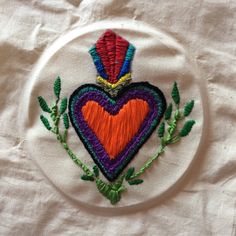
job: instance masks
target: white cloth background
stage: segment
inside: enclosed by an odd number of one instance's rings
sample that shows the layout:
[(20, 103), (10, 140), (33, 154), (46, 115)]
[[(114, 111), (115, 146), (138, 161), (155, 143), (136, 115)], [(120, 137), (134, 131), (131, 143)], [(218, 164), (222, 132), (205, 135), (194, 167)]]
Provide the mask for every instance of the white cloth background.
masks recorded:
[[(236, 235), (236, 209), (235, 205), (236, 187), (236, 150), (235, 145), (236, 135), (234, 130), (236, 97), (235, 92), (236, 85), (235, 80), (236, 73), (235, 66), (235, 46), (236, 32), (235, 28), (236, 2), (219, 0), (197, 1), (141, 1), (137, 0), (123, 1), (94, 1), (90, 0), (80, 1), (75, 0), (59, 1), (0, 1), (0, 107), (1, 111), (0, 116), (1, 123), (0, 138), (0, 235), (130, 235)], [(146, 23), (169, 34), (190, 51), (198, 69), (200, 77), (207, 90), (208, 108), (206, 133), (204, 145), (191, 172), (167, 197), (157, 204), (135, 212), (127, 210), (121, 214), (109, 214), (81, 208), (61, 195), (41, 173), (30, 158), (25, 147), (27, 140), (21, 139), (19, 133), (21, 123), (19, 118), (22, 112), (19, 102), (32, 70), (46, 47), (62, 34), (76, 27), (104, 20), (141, 21)]]

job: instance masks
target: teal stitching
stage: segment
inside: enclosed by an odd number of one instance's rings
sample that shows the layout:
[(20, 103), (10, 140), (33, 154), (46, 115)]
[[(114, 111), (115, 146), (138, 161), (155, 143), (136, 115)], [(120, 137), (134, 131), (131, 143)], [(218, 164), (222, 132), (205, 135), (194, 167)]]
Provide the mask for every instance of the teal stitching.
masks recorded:
[(108, 77), (105, 71), (104, 67), (100, 58), (98, 54), (97, 53), (96, 49), (96, 45), (93, 45), (89, 51), (90, 54), (95, 65), (96, 65), (97, 71), (104, 79), (108, 79)]
[(130, 62), (133, 58), (135, 52), (135, 48), (131, 43), (128, 48), (127, 53), (125, 59), (126, 60), (130, 60)]

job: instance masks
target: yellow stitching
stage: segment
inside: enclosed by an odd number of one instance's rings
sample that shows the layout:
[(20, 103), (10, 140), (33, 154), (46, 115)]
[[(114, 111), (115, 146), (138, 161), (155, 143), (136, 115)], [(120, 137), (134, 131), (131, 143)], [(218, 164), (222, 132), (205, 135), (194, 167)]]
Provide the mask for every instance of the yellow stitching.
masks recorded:
[(128, 73), (126, 74), (120, 78), (118, 82), (114, 84), (109, 83), (108, 81), (104, 79), (100, 76), (97, 77), (97, 80), (101, 83), (102, 83), (108, 87), (112, 89), (114, 89), (121, 84), (127, 80), (131, 78), (131, 73)]

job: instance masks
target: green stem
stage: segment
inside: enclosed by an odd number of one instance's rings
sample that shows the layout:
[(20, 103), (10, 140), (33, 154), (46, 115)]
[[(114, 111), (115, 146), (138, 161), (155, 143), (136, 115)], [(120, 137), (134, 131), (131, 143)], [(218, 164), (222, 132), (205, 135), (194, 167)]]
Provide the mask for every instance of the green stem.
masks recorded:
[(61, 143), (63, 147), (66, 151), (75, 164), (81, 168), (85, 173), (86, 174), (89, 176), (93, 176), (94, 175), (93, 172), (91, 172), (87, 166), (74, 154), (65, 142), (61, 142)]
[(74, 163), (82, 169), (86, 175), (91, 176), (95, 179), (97, 187), (100, 193), (108, 199), (112, 204), (116, 204), (121, 199), (121, 195), (126, 189), (124, 185), (123, 186), (123, 181), (125, 177), (125, 175), (121, 175), (118, 179), (118, 180), (113, 183), (107, 183), (98, 177), (96, 177), (94, 173), (77, 157), (69, 147), (66, 140), (67, 138), (67, 129), (64, 130), (63, 135), (60, 131), (59, 124), (61, 116), (61, 115), (58, 111), (57, 102), (53, 107), (53, 111), (51, 116), (54, 126), (51, 132), (55, 134), (58, 140), (64, 149), (68, 154)]
[(60, 114), (55, 117), (57, 118), (53, 120), (54, 126), (55, 126), (52, 132), (55, 134), (56, 134), (58, 140), (61, 144), (62, 146), (68, 154), (74, 163), (82, 169), (86, 175), (93, 176), (94, 176), (93, 172), (77, 157), (69, 147), (66, 141), (66, 140), (60, 132), (59, 127)]
[(157, 150), (155, 154), (149, 158), (139, 170), (140, 171), (138, 171), (129, 178), (132, 179), (133, 179), (138, 177), (143, 174), (146, 170), (152, 166), (152, 164), (164, 151), (165, 146), (161, 145), (160, 146)]
[(171, 120), (167, 122), (168, 126), (167, 133), (162, 139), (161, 137), (161, 144), (154, 155), (149, 158), (142, 166), (141, 168), (130, 177), (130, 179), (133, 179), (138, 177), (143, 174), (146, 170), (150, 168), (155, 160), (157, 160), (159, 156), (163, 153), (164, 153), (164, 150), (167, 145), (175, 143), (179, 141), (180, 139), (180, 137), (178, 136), (174, 136), (176, 132), (177, 128), (177, 124), (178, 122), (181, 118), (181, 114), (179, 110), (179, 108), (177, 105), (177, 110), (176, 110), (174, 115), (172, 119)]

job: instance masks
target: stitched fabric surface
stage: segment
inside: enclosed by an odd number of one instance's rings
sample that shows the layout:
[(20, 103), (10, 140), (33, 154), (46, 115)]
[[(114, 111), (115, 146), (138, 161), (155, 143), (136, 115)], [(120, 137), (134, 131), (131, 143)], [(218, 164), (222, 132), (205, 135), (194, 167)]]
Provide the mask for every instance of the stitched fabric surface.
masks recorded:
[[(0, 1), (0, 97), (0, 118), (1, 122), (0, 135), (0, 235), (173, 235), (235, 235), (236, 231), (235, 175), (236, 171), (235, 127), (235, 76), (235, 41), (236, 37), (235, 24), (235, 1), (214, 0), (198, 1), (143, 1), (139, 0), (121, 1), (110, 0), (98, 1), (61, 0), (53, 1), (6, 1)], [(196, 108), (193, 112), (193, 117), (197, 121), (195, 130), (192, 137), (173, 148), (169, 148), (157, 166), (145, 176), (145, 185), (130, 191), (118, 208), (111, 208), (85, 184), (80, 184), (80, 174), (78, 170), (46, 131), (40, 131), (39, 110), (35, 106), (39, 92), (43, 92), (50, 99), (49, 88), (59, 72), (63, 79), (64, 93), (72, 92), (78, 86), (88, 82), (94, 84), (97, 78), (92, 59), (88, 51), (104, 29), (115, 23), (117, 31), (134, 44), (136, 51), (134, 56), (132, 74), (135, 82), (149, 81), (160, 87), (167, 95), (176, 76), (183, 94), (183, 99), (196, 99)], [(41, 57), (54, 41), (74, 30), (82, 30), (85, 26), (89, 31), (59, 49), (53, 47), (54, 51), (37, 80), (31, 76), (36, 67), (47, 60)], [(155, 150), (155, 134), (140, 151), (137, 157), (137, 166), (141, 163), (140, 157), (150, 156)], [(71, 130), (71, 144), (80, 155), (86, 154), (75, 135)], [(95, 22), (99, 27), (92, 26)], [(198, 150), (198, 141), (201, 145)], [(154, 37), (155, 32), (160, 32)]]

